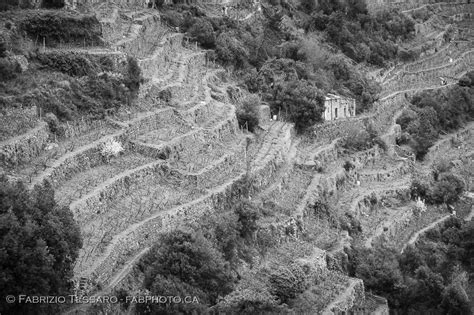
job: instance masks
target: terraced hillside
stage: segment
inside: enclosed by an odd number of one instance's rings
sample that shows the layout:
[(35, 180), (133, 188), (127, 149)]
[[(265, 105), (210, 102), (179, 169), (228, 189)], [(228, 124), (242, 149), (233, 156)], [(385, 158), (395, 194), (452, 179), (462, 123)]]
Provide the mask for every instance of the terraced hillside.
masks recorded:
[[(259, 136), (239, 130), (235, 109), (225, 93), (227, 70), (211, 65), (206, 51), (184, 45), (183, 35), (167, 27), (155, 10), (128, 11), (114, 7), (98, 7), (98, 13), (107, 47), (73, 50), (80, 54), (103, 54), (122, 58), (127, 54), (135, 56), (145, 78), (136, 103), (123, 107), (104, 121), (79, 123), (72, 127), (67, 137), (51, 144), (46, 122), (35, 121), (24, 128), (24, 134), (0, 141), (1, 152), (14, 152), (0, 156), (10, 174), (28, 181), (31, 187), (49, 182), (55, 190), (57, 202), (70, 207), (81, 229), (84, 243), (74, 269), (75, 278), (81, 285), (81, 294), (99, 294), (123, 286), (135, 264), (159, 238), (159, 233), (175, 229), (208, 214), (227, 211), (237, 196), (243, 195), (239, 188), (242, 181), (249, 181), (253, 188), (248, 198), (271, 214), (260, 220), (258, 233), (269, 233), (285, 248), (303, 249), (291, 259), (322, 273), (305, 294), (322, 294), (312, 309), (324, 314), (367, 308), (363, 281), (348, 276), (337, 267), (344, 254), (344, 247), (359, 241), (369, 247), (387, 234), (394, 238), (408, 231), (414, 236), (425, 226), (409, 226), (413, 215), (408, 194), (413, 168), (430, 169), (433, 155), (445, 153), (453, 149), (441, 140), (433, 147), (425, 164), (416, 163), (395, 144), (401, 130), (396, 121), (408, 104), (407, 96), (423, 90), (442, 89), (456, 82), (468, 70), (474, 67), (472, 39), (472, 3), (442, 3), (444, 23), (458, 18), (466, 41), (459, 38), (444, 46), (438, 46), (437, 40), (448, 30), (443, 26), (430, 30), (433, 20), (427, 22), (411, 45), (423, 44), (428, 38), (433, 50), (417, 61), (397, 66), (378, 78), (383, 88), (373, 110), (359, 117), (319, 125), (314, 128), (312, 137), (295, 136), (293, 124), (273, 120)], [(357, 152), (345, 149), (343, 143), (355, 128), (366, 130), (371, 124), (387, 147), (377, 146)], [(322, 200), (332, 205), (330, 215), (358, 219), (362, 234), (354, 240), (343, 229), (330, 225), (328, 217), (320, 221), (321, 210), (317, 205)], [(113, 139), (125, 148), (119, 156), (106, 160), (101, 153), (105, 143)], [(463, 132), (469, 145), (472, 141), (472, 124)], [(425, 224), (431, 224), (443, 216), (436, 212)], [(440, 77), (448, 78), (448, 85), (440, 85)], [(402, 248), (410, 240), (402, 239), (398, 245)], [(349, 161), (352, 167), (344, 167)]]

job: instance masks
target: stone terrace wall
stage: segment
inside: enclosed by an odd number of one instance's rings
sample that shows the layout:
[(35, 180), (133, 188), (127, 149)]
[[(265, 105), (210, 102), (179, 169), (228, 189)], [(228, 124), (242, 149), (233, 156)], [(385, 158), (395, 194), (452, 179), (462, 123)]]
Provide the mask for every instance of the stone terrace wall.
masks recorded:
[(452, 146), (454, 141), (461, 138), (462, 139), (471, 136), (474, 131), (473, 132), (474, 127), (474, 123), (471, 122), (468, 128), (462, 130), (458, 132), (454, 135), (441, 140), (435, 143), (429, 150), (425, 157), (425, 161), (430, 161), (434, 160), (440, 151), (445, 152), (449, 150)]
[(139, 24), (131, 24), (127, 33), (129, 34), (126, 38), (118, 42), (116, 42), (114, 46), (121, 51), (134, 56), (138, 58), (143, 57), (154, 51), (157, 45), (163, 38), (166, 34), (170, 33), (168, 27), (161, 23), (160, 15), (156, 12), (151, 12), (142, 18), (134, 19), (133, 22)]
[(430, 69), (414, 72), (404, 72), (396, 74), (395, 76), (385, 83), (384, 88), (390, 91), (396, 91), (409, 90), (432, 87), (441, 83), (439, 77), (443, 77), (453, 80), (450, 78), (457, 78), (463, 74), (474, 66), (474, 51), (470, 51), (463, 54), (463, 56), (452, 63)]
[(446, 0), (442, 1), (436, 0), (370, 0), (366, 2), (370, 12), (375, 12), (392, 8), (397, 8), (403, 10), (409, 10), (414, 9), (421, 6), (429, 4), (435, 4), (441, 2), (452, 4), (469, 3), (468, 0)]
[(63, 156), (58, 160), (40, 176), (34, 180), (31, 186), (33, 187), (38, 184), (42, 184), (45, 180), (50, 182), (53, 188), (55, 188), (63, 181), (73, 176), (73, 175), (104, 163), (102, 156), (100, 153), (102, 144), (111, 138), (121, 142), (123, 141), (123, 132), (119, 132), (117, 133), (103, 138), (88, 145), (81, 148), (80, 150), (72, 152)]
[(470, 50), (474, 48), (474, 43), (468, 42), (455, 42), (457, 43), (451, 44), (440, 50), (435, 54), (427, 58), (406, 65), (402, 68), (408, 72), (414, 72), (421, 71), (424, 69), (428, 69), (438, 67), (444, 64), (449, 63), (449, 58), (455, 59), (459, 58), (462, 53), (457, 52), (462, 51)]
[(136, 138), (138, 135), (146, 133), (150, 131), (157, 130), (161, 126), (169, 124), (183, 124), (183, 119), (179, 115), (175, 109), (169, 108), (165, 108), (151, 113), (144, 117), (140, 117), (133, 120), (129, 122), (129, 126), (130, 126), (127, 130), (127, 135), (132, 139)]
[(159, 161), (148, 164), (121, 174), (108, 180), (92, 192), (84, 197), (74, 202), (69, 206), (75, 216), (77, 221), (82, 222), (86, 220), (93, 220), (98, 213), (105, 213), (110, 205), (109, 203), (119, 196), (126, 194), (126, 192), (135, 186), (139, 185), (149, 177), (162, 176), (165, 172), (169, 172), (169, 167), (166, 166), (163, 161)]
[(358, 177), (361, 182), (369, 182), (378, 181), (380, 182), (385, 181), (392, 180), (408, 173), (412, 169), (410, 163), (400, 162), (396, 166), (389, 169), (377, 172), (371, 173), (358, 173), (357, 177)]
[(178, 33), (176, 34), (172, 34), (163, 38), (156, 47), (154, 53), (149, 57), (143, 59), (139, 59), (139, 65), (142, 71), (142, 75), (147, 78), (152, 77), (158, 73), (163, 72), (163, 69), (166, 67), (167, 63), (174, 60), (177, 54), (182, 48), (182, 43), (184, 34)]
[(316, 141), (332, 141), (338, 138), (344, 138), (348, 136), (353, 135), (354, 130), (364, 130), (369, 120), (365, 115), (356, 117), (331, 121), (315, 125), (312, 130), (313, 133), (312, 138)]
[(374, 205), (374, 201), (377, 202), (382, 199), (389, 197), (394, 197), (398, 199), (405, 200), (409, 199), (409, 192), (410, 190), (408, 186), (404, 187), (394, 187), (389, 189), (383, 190), (379, 190), (369, 191), (365, 194), (358, 197), (352, 204), (350, 210), (358, 216), (362, 216), (365, 214), (369, 214), (376, 209), (376, 202)]
[(222, 122), (212, 129), (210, 130), (198, 129), (176, 138), (169, 142), (161, 145), (157, 145), (133, 141), (131, 143), (131, 149), (143, 155), (155, 158), (165, 158), (171, 160), (179, 160), (181, 154), (185, 151), (189, 152), (191, 151), (195, 151), (202, 146), (204, 142), (215, 140), (221, 141), (230, 136), (235, 135), (238, 130), (238, 123), (235, 114), (235, 108), (232, 107), (232, 110), (227, 119)]
[[(92, 276), (100, 283), (107, 283), (114, 272), (120, 266), (120, 262), (122, 262), (144, 248), (153, 245), (160, 237), (159, 232), (165, 232), (170, 229), (174, 229), (188, 222), (192, 222), (206, 213), (221, 212), (225, 211), (232, 207), (236, 198), (240, 198), (243, 192), (241, 191), (242, 183), (247, 181), (244, 173), (229, 182), (217, 188), (211, 193), (184, 205), (157, 214), (140, 223), (134, 225), (116, 237), (108, 247), (104, 255), (104, 259), (98, 262), (94, 272)], [(269, 183), (269, 178), (275, 175), (276, 169), (274, 160), (270, 160), (266, 165), (254, 170), (248, 180), (254, 183), (253, 187), (258, 187), (258, 183)]]
[(346, 291), (339, 295), (339, 296), (321, 313), (325, 315), (332, 314), (343, 314), (347, 312), (354, 307), (356, 307), (363, 304), (365, 300), (365, 292), (363, 280), (354, 278), (350, 278), (350, 284), (346, 290)]
[(49, 128), (46, 122), (40, 122), (39, 126), (25, 134), (0, 142), (0, 164), (5, 165), (16, 165), (25, 162), (38, 155), (39, 155), (49, 138)]

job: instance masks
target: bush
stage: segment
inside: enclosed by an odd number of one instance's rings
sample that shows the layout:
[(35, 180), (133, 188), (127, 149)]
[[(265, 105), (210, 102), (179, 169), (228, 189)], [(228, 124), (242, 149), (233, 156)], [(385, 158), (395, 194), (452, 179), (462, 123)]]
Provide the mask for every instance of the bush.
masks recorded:
[(107, 160), (120, 154), (123, 150), (122, 144), (114, 139), (110, 139), (102, 145), (101, 151), (101, 155)]
[(92, 75), (98, 72), (100, 70), (98, 68), (86, 55), (72, 52), (54, 52), (52, 53), (40, 53), (36, 55), (37, 61), (43, 65), (51, 69), (67, 74), (71, 76), (83, 76)]
[(19, 68), (18, 64), (9, 61), (8, 59), (4, 58), (0, 58), (0, 82), (2, 81), (6, 81), (14, 79), (21, 70)]
[(140, 68), (136, 59), (128, 55), (127, 59), (128, 63), (127, 64), (127, 71), (125, 79), (125, 84), (129, 90), (132, 96), (136, 96), (139, 90), (140, 85), (143, 83), (144, 79), (142, 76), (141, 68)]
[(417, 179), (414, 179), (412, 183), (410, 189), (411, 198), (414, 200), (420, 198), (427, 201), (431, 203), (431, 199), (429, 182)]
[(52, 46), (61, 43), (74, 43), (80, 45), (86, 44), (87, 46), (100, 45), (104, 42), (101, 38), (101, 26), (95, 15), (82, 15), (74, 13), (68, 13), (64, 11), (50, 12), (39, 13), (34, 15), (30, 15), (20, 23), (20, 29), (25, 32), (34, 41), (45, 39), (47, 45)]
[(348, 150), (359, 151), (365, 150), (372, 147), (373, 145), (373, 139), (369, 132), (365, 130), (359, 130), (355, 133), (357, 134), (352, 134), (352, 135), (345, 138), (343, 144), (342, 142), (342, 147)]
[(258, 108), (260, 101), (258, 97), (253, 95), (244, 99), (236, 114), (239, 125), (242, 128), (248, 128), (249, 132), (254, 132), (256, 128), (259, 124), (259, 115)]
[(346, 169), (344, 170), (348, 172), (354, 169), (355, 169), (355, 165), (350, 161), (345, 161), (344, 166), (343, 164), (343, 168)]
[(297, 295), (303, 292), (307, 287), (306, 276), (303, 270), (298, 264), (293, 264), (287, 267), (279, 267), (270, 274), (269, 280), (271, 285), (271, 289), (272, 293), (276, 295), (283, 303), (288, 303), (289, 299), (294, 299)]
[(2, 58), (6, 57), (6, 51), (7, 49), (6, 42), (2, 41), (0, 41), (0, 58)]
[(259, 211), (250, 203), (246, 201), (240, 201), (236, 206), (234, 210), (238, 217), (238, 221), (240, 225), (240, 234), (242, 238), (248, 239), (252, 238), (254, 234), (258, 228), (257, 221), (259, 217)]

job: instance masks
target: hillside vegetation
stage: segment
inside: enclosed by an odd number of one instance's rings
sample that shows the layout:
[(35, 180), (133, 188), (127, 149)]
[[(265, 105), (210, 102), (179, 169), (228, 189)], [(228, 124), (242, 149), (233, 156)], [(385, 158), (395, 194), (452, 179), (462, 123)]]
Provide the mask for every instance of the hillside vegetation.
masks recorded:
[[(472, 270), (472, 222), (464, 222), (472, 186), (473, 72), (464, 66), (472, 65), (471, 44), (453, 30), (461, 16), (466, 4), (447, 5), (450, 17), (392, 10), (369, 13), (365, 0), (311, 1), (269, 0), (256, 3), (245, 0), (231, 6), (226, 17), (219, 4), (154, 1), (159, 10), (110, 2), (97, 4), (96, 12), (81, 14), (64, 10), (9, 10), (20, 3), (10, 0), (0, 14), (0, 213), (2, 293), (6, 294), (102, 296), (117, 295), (119, 302), (34, 307), (17, 303), (1, 307), (0, 312), (49, 314), (61, 312), (99, 314), (296, 314), (371, 312), (375, 293), (378, 307), (404, 313), (469, 313), (466, 295)], [(357, 117), (325, 122), (322, 117), (328, 92), (356, 99)], [(165, 303), (148, 300), (147, 296), (167, 296)], [(145, 303), (129, 302), (131, 296), (145, 299)], [(444, 85), (438, 84), (441, 75), (450, 81)]]

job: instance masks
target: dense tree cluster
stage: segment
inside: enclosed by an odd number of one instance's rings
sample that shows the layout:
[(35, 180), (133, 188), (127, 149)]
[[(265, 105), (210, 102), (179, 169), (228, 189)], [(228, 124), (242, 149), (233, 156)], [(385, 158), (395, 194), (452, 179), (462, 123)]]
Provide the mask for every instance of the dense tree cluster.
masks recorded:
[(422, 92), (414, 96), (411, 101), (412, 105), (408, 110), (404, 111), (402, 115), (396, 122), (401, 125), (403, 133), (401, 139), (399, 139), (399, 144), (407, 144), (413, 149), (418, 159), (422, 159), (429, 149), (438, 138), (441, 132), (450, 132), (458, 128), (468, 121), (474, 119), (474, 107), (473, 103), (474, 97), (474, 72), (471, 71), (460, 80), (459, 84), (450, 88), (434, 91)]
[(373, 249), (359, 248), (352, 251), (351, 256), (353, 275), (364, 280), (367, 289), (388, 298), (390, 309), (402, 313), (471, 314), (468, 297), (466, 293), (469, 277), (467, 273), (473, 272), (471, 259), (474, 255), (474, 221), (464, 223), (461, 219), (452, 218), (439, 227), (429, 231), (415, 247), (409, 246), (401, 255), (391, 248), (377, 247)]
[[(79, 228), (73, 218), (71, 211), (67, 208), (61, 208), (55, 204), (53, 191), (49, 185), (36, 189), (30, 194), (22, 183), (11, 183), (4, 177), (0, 177), (0, 278), (0, 294), (3, 298), (8, 295), (48, 296), (72, 294), (71, 287), (71, 281), (73, 274), (73, 264), (78, 256), (78, 252), (82, 244)], [(0, 312), (10, 314), (48, 314), (57, 313), (59, 305), (15, 303), (7, 304), (2, 301), (0, 305)]]
[(224, 214), (207, 216), (187, 229), (165, 233), (161, 239), (138, 264), (138, 268), (143, 271), (145, 276), (144, 287), (154, 295), (195, 296), (199, 299), (199, 303), (179, 304), (147, 304), (139, 305), (139, 312), (157, 314), (172, 314), (181, 313), (190, 314), (194, 312), (203, 313), (218, 303), (219, 299), (230, 293), (234, 289), (238, 275), (238, 267), (242, 259), (250, 261), (255, 254), (253, 237), (257, 227), (256, 222), (259, 217), (259, 210), (246, 201), (237, 201), (232, 210)]
[(317, 7), (310, 8), (306, 5), (306, 11), (311, 17), (307, 19), (306, 29), (313, 30), (325, 31), (327, 35), (327, 39), (342, 50), (348, 56), (358, 62), (368, 62), (376, 65), (383, 66), (386, 62), (397, 58), (398, 54), (398, 42), (408, 39), (414, 34), (414, 21), (398, 11), (384, 11), (373, 16), (368, 13), (366, 4), (364, 0), (336, 1), (325, 0), (319, 2)]
[[(270, 104), (274, 114), (285, 114), (288, 120), (294, 122), (300, 132), (319, 121), (323, 110), (322, 98), (328, 91), (355, 98), (358, 104), (357, 108), (359, 112), (366, 110), (375, 101), (379, 88), (375, 83), (369, 80), (352, 65), (352, 61), (342, 54), (334, 54), (330, 49), (316, 34), (310, 33), (297, 37), (291, 31), (281, 27), (282, 18), (285, 14), (295, 21), (299, 21), (305, 9), (297, 10), (284, 1), (277, 1), (271, 5), (264, 5), (264, 18), (248, 23), (241, 22), (228, 18), (209, 17), (197, 7), (182, 5), (164, 8), (162, 18), (174, 26), (178, 26), (204, 48), (214, 50), (216, 60), (225, 66), (233, 69), (242, 77), (243, 84), (250, 92), (260, 94), (262, 99)], [(343, 20), (358, 19), (360, 14), (353, 13), (350, 17), (344, 15)], [(379, 19), (370, 22), (385, 31), (382, 26), (378, 26)], [(385, 32), (381, 31), (374, 36), (385, 37)], [(351, 2), (355, 11), (361, 5)], [(344, 9), (334, 9), (334, 15)], [(312, 16), (306, 14), (306, 19), (301, 19), (306, 20)], [(330, 4), (320, 4), (321, 8)], [(298, 89), (301, 93), (291, 92)], [(397, 26), (390, 24), (394, 30)], [(403, 30), (392, 31), (403, 33)], [(372, 19), (368, 14), (365, 18)], [(381, 50), (386, 51), (385, 45)], [(311, 32), (310, 27), (305, 28)], [(359, 42), (355, 37), (353, 40)]]

